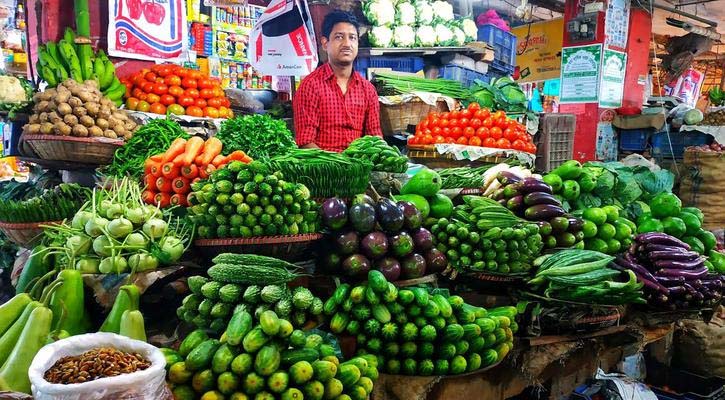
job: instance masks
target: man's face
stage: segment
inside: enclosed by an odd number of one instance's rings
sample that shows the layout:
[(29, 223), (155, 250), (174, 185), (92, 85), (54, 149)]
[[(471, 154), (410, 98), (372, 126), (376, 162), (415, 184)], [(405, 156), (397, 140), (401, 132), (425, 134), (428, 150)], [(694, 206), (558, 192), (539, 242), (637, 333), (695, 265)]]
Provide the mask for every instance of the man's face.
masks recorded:
[(337, 65), (348, 65), (353, 63), (357, 55), (358, 49), (358, 33), (354, 25), (342, 22), (334, 25), (332, 30), (328, 38), (322, 37), (321, 42), (327, 53), (329, 61)]

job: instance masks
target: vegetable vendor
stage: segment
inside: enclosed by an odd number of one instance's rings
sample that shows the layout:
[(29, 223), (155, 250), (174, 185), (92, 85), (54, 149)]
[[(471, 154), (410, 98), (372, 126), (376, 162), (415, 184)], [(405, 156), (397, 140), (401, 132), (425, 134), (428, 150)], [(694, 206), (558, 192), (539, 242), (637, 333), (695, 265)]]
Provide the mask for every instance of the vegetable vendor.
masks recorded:
[(320, 66), (302, 81), (293, 100), (294, 121), (296, 141), (300, 148), (321, 148), (325, 150), (340, 152), (347, 148), (352, 141), (364, 135), (382, 136), (380, 124), (378, 96), (372, 84), (353, 70), (353, 63), (358, 53), (359, 27), (357, 19), (351, 14), (341, 11), (333, 11), (323, 20), (321, 44), (328, 56), (328, 62)]

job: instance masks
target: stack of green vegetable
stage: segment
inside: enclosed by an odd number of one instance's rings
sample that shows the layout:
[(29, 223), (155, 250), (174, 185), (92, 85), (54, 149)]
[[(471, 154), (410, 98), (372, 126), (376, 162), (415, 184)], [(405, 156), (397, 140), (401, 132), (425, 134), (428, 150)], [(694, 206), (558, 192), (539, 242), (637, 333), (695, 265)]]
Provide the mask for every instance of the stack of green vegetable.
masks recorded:
[(522, 178), (518, 175), (510, 171), (502, 171), (497, 174), (497, 179), (502, 187), (489, 195), (513, 212), (529, 221), (535, 221), (539, 226), (545, 248), (554, 248), (583, 247), (582, 219), (566, 214), (559, 199), (552, 194), (552, 187), (538, 178), (533, 176)]
[(188, 284), (192, 293), (183, 300), (182, 306), (177, 309), (177, 316), (185, 322), (220, 333), (226, 325), (234, 312), (241, 310), (249, 311), (257, 320), (265, 310), (273, 310), (281, 317), (289, 320), (297, 327), (302, 327), (310, 319), (321, 314), (323, 302), (303, 286), (290, 290), (286, 285), (300, 275), (297, 271), (297, 267), (284, 261), (268, 257), (248, 254), (238, 254), (224, 253), (212, 259), (215, 265), (208, 270), (209, 278), (202, 276), (193, 276), (188, 278)]
[(531, 267), (531, 263), (540, 253), (543, 247), (542, 237), (538, 224), (525, 222), (492, 199), (475, 196), (463, 196), (464, 204), (455, 207), (451, 218), (441, 218), (431, 228), (436, 248), (444, 253), (453, 267), (459, 271), (488, 271), (496, 273), (520, 273), (528, 271)]
[(280, 318), (272, 311), (263, 312), (257, 324), (248, 312), (242, 310), (235, 312), (224, 333), (220, 338), (208, 336), (204, 330), (193, 331), (181, 342), (178, 352), (171, 349), (162, 349), (167, 360), (167, 378), (175, 399), (247, 399), (253, 397), (260, 400), (330, 399), (366, 399), (372, 393), (374, 382), (378, 378), (377, 357), (367, 356), (355, 357), (345, 362), (340, 362), (336, 355), (336, 350), (318, 334), (307, 334), (301, 330), (295, 330), (290, 322)]
[(412, 203), (420, 212), (424, 220), (424, 226), (429, 228), (434, 223), (434, 219), (450, 217), (453, 210), (453, 203), (451, 199), (440, 192), (442, 185), (442, 178), (436, 171), (427, 168), (423, 168), (414, 175), (400, 189), (400, 195), (395, 196), (395, 200), (400, 201), (406, 201)]
[(223, 144), (223, 154), (226, 155), (240, 149), (255, 160), (265, 160), (275, 156), (284, 154), (296, 147), (294, 136), (287, 127), (284, 121), (275, 119), (266, 115), (255, 114), (240, 116), (225, 120), (222, 124), (216, 136)]
[[(615, 258), (595, 251), (571, 249), (560, 251), (551, 255), (545, 255), (535, 261), (538, 270), (535, 278), (529, 281), (530, 285), (543, 292), (545, 296), (550, 298), (592, 304), (618, 305), (632, 303), (645, 303), (642, 290), (643, 284), (637, 281), (637, 276), (630, 270), (618, 269), (607, 267)], [(619, 278), (627, 278), (623, 282), (615, 279)]]
[(324, 306), (325, 315), (331, 316), (330, 329), (337, 334), (347, 333), (357, 337), (357, 354), (375, 354), (382, 369), (389, 374), (418, 375), (455, 375), (489, 366), (502, 360), (512, 348), (513, 333), (519, 328), (514, 320), (517, 313), (516, 307), (504, 307), (490, 311), (466, 304), (460, 296), (431, 295), (426, 288), (399, 289), (391, 283), (378, 271), (369, 271), (368, 284), (352, 287), (346, 284), (339, 286)]
[(397, 147), (388, 145), (381, 137), (375, 136), (364, 136), (351, 143), (347, 149), (343, 151), (344, 155), (354, 159), (366, 160), (373, 164), (372, 170), (376, 171), (396, 173), (403, 173), (407, 171), (408, 165), (408, 158), (404, 155), (402, 155)]
[(492, 163), (477, 167), (459, 167), (442, 169), (437, 171), (442, 181), (442, 189), (477, 188), (482, 189), (485, 187), (484, 173), (494, 166)]
[(319, 218), (316, 203), (310, 199), (310, 193), (305, 185), (284, 181), (284, 175), (279, 171), (273, 172), (268, 166), (258, 161), (247, 164), (235, 161), (213, 172), (209, 178), (192, 184), (192, 192), (189, 197), (189, 215), (198, 228), (198, 237), (205, 238), (251, 237), (313, 233), (319, 231)]
[(270, 168), (281, 172), (295, 183), (302, 184), (308, 188), (312, 197), (317, 198), (324, 198), (336, 196), (351, 197), (365, 191), (368, 186), (372, 166), (370, 162), (359, 160), (353, 160), (343, 155), (318, 149), (293, 149), (283, 155), (274, 157), (268, 164)]
[(607, 254), (615, 254), (626, 251), (632, 243), (632, 235), (637, 229), (635, 223), (626, 218), (620, 216), (620, 209), (612, 205), (608, 205), (600, 208), (596, 207), (584, 209), (581, 213), (575, 211), (575, 214), (581, 217), (584, 221), (582, 226), (582, 230), (584, 237), (584, 247), (589, 250), (592, 250)]
[(494, 110), (502, 110), (508, 112), (527, 112), (527, 98), (517, 83), (509, 77), (502, 77), (497, 79), (493, 79), (490, 83), (486, 83), (477, 79), (474, 84), (470, 89), (469, 101), (478, 102), (482, 107)]
[(0, 221), (12, 223), (21, 223), (55, 221), (60, 221), (73, 216), (88, 199), (91, 191), (76, 184), (66, 184), (64, 183), (35, 197), (18, 201), (11, 200), (0, 202)]
[(121, 177), (128, 176), (135, 179), (140, 180), (144, 173), (145, 162), (149, 158), (155, 155), (163, 153), (167, 151), (173, 141), (178, 138), (188, 139), (189, 135), (185, 133), (177, 122), (167, 119), (159, 118), (147, 122), (134, 132), (134, 136), (115, 152), (112, 163), (103, 170), (108, 176)]
[(48, 227), (44, 233), (55, 243), (48, 248), (51, 252), (56, 254), (56, 267), (63, 265), (90, 274), (118, 274), (130, 271), (137, 272), (156, 269), (160, 265), (168, 265), (179, 260), (182, 256), (190, 240), (190, 232), (186, 225), (178, 220), (164, 220), (161, 212), (155, 207), (143, 204), (141, 200), (141, 190), (137, 183), (125, 179), (115, 182), (110, 190), (94, 189), (92, 199), (84, 204), (69, 223)]
[(466, 89), (461, 86), (460, 82), (441, 78), (435, 79), (430, 79), (409, 75), (401, 75), (393, 73), (379, 72), (375, 72), (375, 78), (374, 82), (379, 90), (387, 90), (396, 94), (401, 94), (419, 91), (436, 93), (456, 99), (464, 99), (468, 97), (469, 93)]

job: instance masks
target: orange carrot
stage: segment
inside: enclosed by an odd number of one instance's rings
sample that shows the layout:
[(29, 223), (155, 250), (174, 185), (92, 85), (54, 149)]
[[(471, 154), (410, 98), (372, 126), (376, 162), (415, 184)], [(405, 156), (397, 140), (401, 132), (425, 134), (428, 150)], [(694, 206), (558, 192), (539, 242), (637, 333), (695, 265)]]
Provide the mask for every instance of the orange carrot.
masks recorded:
[(181, 176), (182, 176), (188, 179), (193, 179), (197, 177), (199, 172), (199, 168), (194, 164), (190, 164), (192, 165), (186, 165), (182, 167), (181, 168)]
[(144, 190), (142, 194), (142, 198), (144, 203), (151, 204), (155, 204), (154, 199), (156, 194), (154, 190), (148, 189), (150, 190)]
[(167, 151), (165, 152), (161, 161), (165, 164), (174, 160), (174, 158), (183, 153), (185, 149), (186, 140), (182, 138), (176, 138), (172, 143)]
[(151, 165), (149, 173), (153, 176), (156, 177), (160, 177), (162, 173), (162, 166), (161, 162), (155, 162)]
[(217, 168), (227, 163), (227, 157), (220, 154), (213, 158), (211, 165), (212, 165)]
[(177, 193), (177, 194), (172, 195), (169, 200), (170, 205), (176, 205), (185, 207), (189, 205), (188, 204), (186, 196), (182, 194)]
[(180, 172), (180, 171), (179, 167), (175, 166), (173, 162), (170, 162), (162, 165), (162, 176), (170, 180), (175, 178), (175, 177), (179, 176)]
[(203, 170), (207, 177), (211, 175), (217, 168), (212, 164), (208, 164)]
[(227, 160), (228, 162), (235, 161), (239, 161), (244, 162), (244, 160), (248, 157), (245, 152), (241, 151), (242, 150), (238, 150), (231, 153), (227, 156)]
[(168, 193), (172, 192), (171, 184), (172, 180), (171, 179), (167, 179), (163, 177), (159, 177), (156, 181), (156, 189), (161, 192)]
[(154, 187), (155, 189), (155, 185), (156, 177), (150, 174), (148, 174), (144, 176), (144, 185), (146, 189), (153, 190)]
[(154, 197), (154, 203), (159, 205), (162, 208), (168, 207), (170, 203), (170, 195), (167, 193), (157, 193)]
[(184, 194), (188, 193), (191, 189), (190, 188), (189, 180), (183, 177), (176, 177), (172, 182), (172, 191), (175, 193), (179, 193)]
[(204, 144), (203, 152), (198, 158), (197, 156), (196, 164), (200, 166), (204, 166), (212, 162), (215, 157), (221, 153), (222, 149), (222, 143), (219, 139), (215, 137), (210, 137)]
[(181, 157), (180, 162), (176, 163), (178, 158), (174, 160), (176, 166), (191, 165), (194, 161), (194, 160), (201, 152), (205, 142), (201, 137), (195, 136), (186, 141), (185, 149)]

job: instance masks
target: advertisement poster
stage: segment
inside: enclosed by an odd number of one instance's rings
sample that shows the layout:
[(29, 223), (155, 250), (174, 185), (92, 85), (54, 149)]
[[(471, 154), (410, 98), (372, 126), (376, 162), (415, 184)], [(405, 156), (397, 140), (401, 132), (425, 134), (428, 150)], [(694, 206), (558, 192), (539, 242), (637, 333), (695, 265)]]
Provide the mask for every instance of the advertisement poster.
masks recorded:
[(559, 78), (561, 67), (561, 61), (558, 55), (562, 47), (564, 23), (563, 17), (543, 22), (525, 25), (514, 28), (510, 31), (517, 36), (516, 62), (520, 72), (519, 82), (533, 82)]
[(684, 103), (693, 107), (695, 107), (700, 94), (701, 89), (704, 79), (704, 75), (703, 73), (693, 69), (688, 69), (678, 78), (673, 92), (671, 95), (680, 99)]
[(614, 46), (622, 49), (626, 48), (628, 35), (630, 8), (630, 0), (609, 0), (607, 3), (607, 10), (605, 16), (605, 42), (606, 46)]
[(156, 60), (161, 59), (171, 62), (184, 61), (184, 50), (188, 43), (188, 29), (186, 19), (185, 0), (168, 0), (162, 3), (148, 0), (109, 0), (108, 53), (112, 56), (145, 60)]
[(626, 53), (605, 49), (603, 55), (601, 74), (600, 92), (599, 103), (600, 107), (613, 108), (621, 107), (623, 94), (626, 63)]
[(279, 76), (305, 76), (312, 72), (317, 66), (318, 56), (314, 31), (312, 20), (305, 0), (272, 0), (268, 7), (255, 24), (249, 36), (249, 43), (247, 55), (252, 66), (264, 75)]
[(599, 84), (599, 72), (601, 63), (602, 47), (601, 43), (594, 45), (567, 47), (562, 49), (562, 57), (560, 85), (560, 103), (594, 103), (598, 102)]
[(603, 161), (617, 161), (617, 154), (618, 142), (614, 131), (611, 122), (598, 122), (597, 127), (596, 156), (596, 160)]

